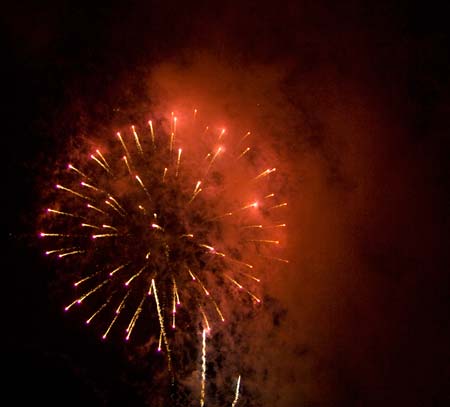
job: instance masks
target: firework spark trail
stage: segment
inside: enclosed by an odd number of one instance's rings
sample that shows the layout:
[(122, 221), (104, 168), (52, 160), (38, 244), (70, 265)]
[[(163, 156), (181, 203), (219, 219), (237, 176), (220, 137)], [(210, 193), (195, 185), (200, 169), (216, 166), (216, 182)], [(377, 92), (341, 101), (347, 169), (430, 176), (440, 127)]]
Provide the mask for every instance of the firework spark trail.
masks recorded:
[[(128, 133), (117, 132), (110, 143), (86, 156), (85, 165), (67, 165), (67, 172), (56, 186), (58, 200), (46, 212), (46, 225), (40, 237), (50, 240), (52, 245), (44, 253), (59, 259), (74, 274), (73, 287), (78, 290), (76, 299), (65, 307), (66, 312), (77, 304), (88, 303), (83, 307), (92, 308), (84, 320), (87, 324), (98, 325), (105, 340), (113, 330), (126, 331), (125, 341), (143, 342), (138, 329), (153, 337), (159, 338), (158, 351), (164, 346), (169, 370), (175, 373), (171, 342), (178, 331), (201, 322), (205, 332), (210, 332), (214, 323), (228, 319), (229, 310), (224, 305), (224, 298), (241, 299), (248, 305), (261, 303), (258, 270), (264, 267), (268, 258), (282, 264), (288, 261), (278, 256), (283, 242), (282, 230), (287, 226), (280, 218), (287, 203), (278, 200), (271, 183), (275, 167), (263, 169), (248, 162), (254, 159), (258, 149), (241, 145), (250, 132), (233, 144), (232, 132), (203, 126), (195, 110), (194, 117), (197, 127), (187, 131), (173, 112), (168, 124), (169, 132), (155, 132), (154, 122), (148, 120), (147, 135), (140, 135), (134, 124)], [(155, 323), (145, 324), (141, 321), (149, 317), (159, 322), (155, 331)], [(183, 137), (187, 138), (189, 148), (181, 149)], [(235, 192), (233, 177), (240, 180)], [(201, 137), (198, 145), (190, 137)], [(155, 303), (144, 299), (154, 295)], [(232, 236), (224, 241), (225, 231)], [(181, 296), (184, 306), (178, 311)]]
[(235, 407), (237, 404), (239, 398), (239, 394), (240, 386), (241, 377), (240, 374), (237, 380), (235, 393), (235, 397), (232, 403), (231, 407)]
[(203, 329), (202, 336), (202, 361), (201, 382), (201, 387), (200, 402), (200, 406), (203, 407), (205, 403), (205, 395), (206, 373), (206, 329)]

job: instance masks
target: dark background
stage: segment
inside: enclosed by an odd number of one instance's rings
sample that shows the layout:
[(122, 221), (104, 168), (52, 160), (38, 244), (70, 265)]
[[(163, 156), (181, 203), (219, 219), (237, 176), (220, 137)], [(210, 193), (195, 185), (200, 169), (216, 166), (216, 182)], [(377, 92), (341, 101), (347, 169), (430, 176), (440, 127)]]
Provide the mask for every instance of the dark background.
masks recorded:
[[(202, 50), (226, 65), (269, 64), (287, 72), (280, 86), (291, 107), (305, 119), (312, 135), (305, 140), (306, 150), (319, 153), (326, 162), (323, 187), (346, 192), (354, 187), (353, 180), (371, 179), (357, 216), (336, 208), (336, 216), (358, 217), (345, 250), (359, 252), (348, 265), (343, 254), (331, 243), (339, 255), (326, 257), (327, 270), (337, 262), (351, 266), (352, 273), (338, 291), (330, 289), (335, 280), (330, 274), (304, 279), (303, 303), (288, 301), (288, 312), (308, 325), (301, 340), (307, 351), (285, 356), (312, 367), (290, 389), (303, 397), (279, 406), (449, 406), (448, 251), (448, 135), (450, 59), (447, 14), (437, 4), (402, 2), (242, 2), (124, 2), (119, 5), (57, 1), (51, 2), (10, 4), (2, 9), (3, 62), (2, 179), (3, 244), (2, 325), (3, 348), (2, 371), (7, 378), (5, 397), (71, 405), (143, 405), (145, 396), (136, 389), (142, 378), (119, 345), (102, 345), (58, 309), (48, 294), (53, 274), (44, 263), (33, 242), (39, 208), (36, 203), (53, 157), (64, 146), (67, 136), (92, 125), (93, 116), (108, 122), (108, 105), (125, 106), (148, 96), (133, 80), (164, 61), (188, 65), (187, 54)], [(327, 133), (342, 125), (342, 134), (351, 128), (356, 92), (365, 112), (376, 111), (374, 122), (363, 120), (359, 110), (355, 111), (361, 143), (356, 151), (365, 151), (369, 160), (353, 160), (349, 151), (342, 157), (335, 138), (330, 142)], [(312, 214), (307, 225), (328, 234), (322, 223), (334, 215), (325, 196), (322, 202), (325, 220), (301, 207), (300, 212)], [(321, 236), (312, 235), (310, 245), (303, 246), (313, 259), (321, 257)], [(338, 322), (330, 328), (328, 313), (338, 303)], [(343, 142), (352, 146), (353, 138), (342, 136)], [(339, 101), (334, 117), (329, 106)]]

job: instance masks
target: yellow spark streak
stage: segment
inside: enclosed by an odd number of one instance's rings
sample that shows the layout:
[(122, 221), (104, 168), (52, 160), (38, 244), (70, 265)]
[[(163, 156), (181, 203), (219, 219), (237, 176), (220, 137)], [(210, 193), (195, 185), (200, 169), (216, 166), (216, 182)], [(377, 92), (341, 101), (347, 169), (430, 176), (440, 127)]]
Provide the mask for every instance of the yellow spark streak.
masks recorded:
[(105, 203), (118, 213), (120, 216), (125, 217), (125, 215), (114, 205), (109, 201), (107, 200), (105, 200)]
[(227, 260), (235, 263), (246, 267), (252, 269), (253, 269), (253, 265), (249, 264), (233, 258), (228, 256), (226, 258)]
[(65, 253), (59, 254), (58, 257), (61, 258), (71, 255), (85, 253), (85, 250), (75, 250), (77, 251), (73, 251)]
[(125, 163), (129, 173), (131, 177), (133, 176), (130, 165), (129, 164), (126, 156), (123, 156), (122, 159), (123, 159)]
[(264, 226), (263, 229), (281, 228), (288, 226), (285, 224), (275, 224), (277, 225), (272, 225)]
[(257, 297), (250, 291), (246, 288), (244, 287), (234, 279), (229, 276), (225, 274), (223, 275), (238, 287), (238, 288), (243, 290), (248, 293), (251, 297), (259, 303), (262, 301)]
[(80, 218), (84, 219), (84, 218), (78, 215), (76, 215), (66, 212), (56, 210), (48, 208), (47, 211), (47, 213), (52, 213), (67, 216), (76, 218)]
[(270, 194), (269, 194), (263, 197), (266, 198), (264, 199), (274, 197), (275, 195), (276, 194), (272, 193)]
[(258, 175), (254, 178), (252, 179), (255, 180), (256, 180), (262, 177), (264, 177), (276, 171), (276, 168), (271, 168), (273, 169), (267, 169)]
[(147, 295), (150, 296), (152, 293), (152, 286), (150, 283), (149, 287), (149, 291), (148, 289)]
[(184, 234), (179, 237), (181, 238), (192, 238), (195, 236), (192, 234)]
[(257, 203), (256, 201), (252, 203), (239, 208), (233, 212), (228, 212), (222, 215), (218, 216), (214, 218), (209, 219), (209, 221), (214, 221), (220, 219), (224, 217), (231, 216), (235, 214), (240, 211), (250, 208), (257, 208), (258, 206), (258, 201)]
[(173, 280), (175, 293), (177, 305), (181, 305), (179, 295), (175, 279)]
[(244, 156), (249, 150), (250, 152), (250, 147), (247, 147), (237, 158), (236, 160), (238, 160)]
[(120, 235), (118, 234), (114, 234), (110, 233), (112, 234), (100, 234), (92, 235), (92, 237), (93, 239), (109, 237), (115, 237)]
[(202, 181), (198, 180), (195, 187), (193, 192), (194, 194), (198, 191), (201, 184), (201, 182)]
[(201, 313), (205, 322), (207, 329), (207, 330), (209, 333), (211, 329), (207, 318), (206, 315), (201, 306), (199, 306), (200, 310)]
[(92, 159), (103, 168), (106, 172), (110, 173), (110, 170), (98, 159), (92, 154), (90, 156), (91, 160)]
[(102, 337), (102, 339), (106, 339), (106, 338), (115, 322), (117, 319), (120, 313), (123, 308), (125, 302), (130, 292), (131, 291), (127, 291), (124, 297), (121, 302), (117, 308), (113, 319), (106, 330)]
[(56, 249), (48, 251), (45, 252), (45, 255), (49, 255), (51, 254), (58, 253), (75, 249), (77, 247), (71, 247), (69, 248), (64, 248)]
[(77, 173), (82, 176), (86, 178), (88, 178), (84, 173), (70, 164), (68, 164), (68, 169), (75, 171)]
[(146, 297), (145, 293), (135, 312), (126, 330), (127, 334), (126, 339), (127, 342), (129, 340), (130, 336), (138, 318), (142, 310), (142, 306), (144, 301)]
[(130, 293), (130, 291), (127, 291), (124, 297), (121, 302), (117, 308), (115, 312), (116, 315), (119, 315), (122, 310), (127, 299)]
[(102, 336), (102, 339), (106, 339), (106, 338), (115, 322), (117, 319), (119, 315), (117, 314), (115, 314), (114, 317), (106, 330)]
[(74, 287), (76, 287), (85, 282), (91, 279), (96, 276), (100, 273), (100, 271), (93, 274), (83, 278), (80, 280), (74, 283)]
[(118, 233), (118, 229), (113, 226), (105, 224), (103, 224), (102, 227), (105, 228), (111, 229), (117, 231)]
[(159, 341), (158, 346), (158, 352), (162, 351), (161, 350), (162, 336), (162, 331), (160, 331)]
[(289, 260), (284, 259), (276, 257), (266, 256), (261, 255), (259, 256), (265, 258), (278, 261), (286, 263), (289, 263)]
[(249, 242), (262, 243), (275, 244), (279, 245), (279, 241), (278, 240), (274, 240), (256, 239), (252, 239), (248, 240), (245, 241)]
[(126, 214), (126, 211), (124, 209), (113, 196), (109, 195), (108, 198), (115, 203), (116, 206), (125, 214)]
[(217, 151), (216, 152), (213, 156), (207, 168), (205, 176), (207, 174), (208, 174), (209, 171), (212, 165), (217, 157), (221, 152), (222, 151), (222, 147), (218, 147)]
[(102, 229), (98, 226), (93, 225), (89, 224), (83, 223), (81, 225), (82, 227), (86, 227), (96, 229)]
[(127, 157), (131, 157), (128, 150), (120, 133), (121, 132), (117, 132), (117, 136), (119, 139), (121, 143)]
[(196, 119), (197, 113), (198, 112), (197, 109), (194, 109), (194, 121)]
[(284, 203), (273, 206), (267, 209), (269, 210), (278, 208), (287, 206), (288, 205), (286, 202)]
[(249, 130), (241, 139), (239, 142), (240, 143), (246, 139), (247, 137), (251, 135), (251, 133)]
[(160, 328), (164, 341), (167, 350), (168, 364), (168, 368), (170, 372), (171, 370), (171, 362), (170, 349), (168, 343), (164, 326), (164, 322), (158, 297), (155, 281), (156, 280), (152, 279), (152, 286), (157, 307), (158, 317), (159, 318)]
[(222, 322), (225, 322), (225, 320), (222, 313), (219, 308), (216, 302), (212, 299), (210, 300), (212, 301), (217, 313), (218, 313), (219, 316)]
[(220, 133), (218, 139), (219, 140), (222, 138), (226, 131), (226, 130), (227, 129), (223, 128)]
[(261, 280), (254, 276), (243, 272), (239, 270), (233, 270), (240, 274), (252, 279), (257, 282), (259, 283)]
[(177, 118), (177, 117), (174, 117), (173, 120), (173, 132), (175, 136), (176, 132)]
[(67, 312), (73, 305), (78, 304), (79, 304), (78, 299), (75, 300), (67, 306), (64, 309), (65, 312)]
[(151, 227), (158, 230), (164, 231), (164, 228), (157, 224), (153, 223), (152, 222)]
[(188, 202), (188, 204), (190, 204), (202, 190), (200, 187), (198, 190), (194, 192), (191, 198)]
[(210, 251), (216, 252), (215, 251), (214, 247), (204, 244), (199, 244), (200, 247), (203, 247), (209, 250)]
[(97, 192), (105, 192), (100, 189), (90, 184), (84, 182), (80, 182), (80, 185), (88, 188), (93, 190)]
[(205, 393), (206, 371), (206, 331), (207, 330), (203, 329), (202, 338), (202, 364), (201, 385), (200, 406), (203, 407), (205, 402)]
[(106, 167), (110, 170), (110, 167), (107, 161), (100, 151), (97, 149), (96, 151), (99, 156), (102, 160)]
[(231, 406), (231, 407), (235, 407), (238, 401), (239, 396), (239, 392), (241, 377), (240, 374), (237, 380), (236, 388), (235, 393), (235, 397)]
[(125, 284), (125, 286), (129, 286), (130, 283), (141, 274), (142, 274), (142, 272), (146, 269), (147, 265), (144, 265), (138, 272), (131, 277), (127, 281)]
[(176, 293), (175, 286), (175, 282), (173, 279), (173, 283), (172, 300), (172, 329), (175, 329), (176, 327), (175, 323), (176, 313)]
[(98, 310), (93, 313), (89, 319), (84, 323), (89, 324), (95, 317), (96, 316), (105, 308), (110, 301), (112, 296), (110, 296), (105, 303), (102, 304)]
[(120, 270), (121, 270), (126, 266), (128, 265), (126, 264), (121, 264), (120, 266), (115, 268), (114, 270), (109, 273), (110, 278), (111, 277), (115, 274)]
[(60, 189), (68, 192), (79, 197), (87, 200), (92, 201), (92, 199), (88, 197), (70, 189), (65, 187), (58, 184), (56, 186), (57, 189)]
[(41, 237), (71, 237), (75, 235), (66, 234), (54, 233), (46, 233), (42, 232), (38, 235)]
[(170, 140), (169, 149), (170, 153), (172, 152), (174, 139), (175, 135), (173, 132), (170, 135)]
[(78, 304), (82, 304), (80, 303), (86, 299), (86, 298), (94, 293), (98, 290), (103, 286), (109, 282), (109, 280), (104, 280), (104, 281), (85, 294), (77, 300)]
[(243, 286), (236, 281), (236, 280), (225, 274), (223, 275), (232, 282), (237, 286), (238, 286), (239, 289), (243, 289)]
[(88, 292), (79, 298), (72, 302), (72, 303), (65, 307), (65, 311), (68, 311), (73, 305), (77, 304), (81, 304), (86, 298), (94, 293), (109, 281), (107, 280), (105, 280), (97, 286), (92, 289)]
[(193, 281), (196, 281), (196, 277), (195, 276), (192, 272), (189, 267), (186, 266), (187, 269)]
[(165, 168), (164, 169), (162, 180), (163, 184), (165, 182), (165, 178), (168, 170), (169, 169)]
[(151, 134), (152, 144), (154, 148), (155, 146), (155, 140), (153, 127), (152, 122), (150, 119), (148, 123), (149, 125)]
[(178, 154), (176, 168), (176, 177), (178, 177), (179, 170), (181, 157), (182, 150), (180, 147), (178, 150)]
[(136, 180), (137, 180), (143, 189), (149, 199), (151, 200), (151, 198), (149, 193), (147, 189), (138, 175), (135, 175)]
[(260, 229), (264, 227), (260, 224), (257, 225), (251, 225), (241, 226), (242, 229), (259, 228)]
[(140, 143), (139, 138), (134, 125), (131, 126), (132, 129), (136, 144), (137, 147), (141, 155), (143, 155), (143, 152), (142, 147)]
[(92, 205), (88, 204), (87, 203), (87, 207), (96, 211), (105, 215), (107, 215), (107, 213), (100, 209)]
[(252, 203), (244, 206), (238, 209), (239, 210), (244, 210), (252, 207), (254, 208), (258, 207), (258, 201), (257, 203), (256, 201)]
[(189, 273), (192, 277), (193, 280), (198, 282), (198, 283), (202, 288), (207, 296), (211, 295), (210, 294), (198, 277), (188, 268)]

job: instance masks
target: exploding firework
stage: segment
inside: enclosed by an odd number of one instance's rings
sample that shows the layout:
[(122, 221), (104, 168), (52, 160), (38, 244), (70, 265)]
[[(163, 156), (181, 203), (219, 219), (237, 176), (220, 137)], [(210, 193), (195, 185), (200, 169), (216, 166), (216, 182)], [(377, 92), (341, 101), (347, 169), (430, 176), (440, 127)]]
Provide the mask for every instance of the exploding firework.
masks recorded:
[(70, 279), (74, 291), (65, 306), (65, 312), (77, 308), (87, 324), (96, 325), (103, 340), (119, 334), (127, 341), (147, 342), (152, 338), (155, 350), (165, 353), (169, 370), (173, 369), (172, 352), (177, 330), (188, 332), (192, 337), (203, 331), (203, 339), (214, 323), (227, 321), (231, 307), (224, 308), (227, 301), (242, 306), (257, 306), (261, 303), (260, 270), (267, 269), (266, 265), (287, 262), (279, 253), (283, 245), (285, 224), (283, 220), (286, 203), (278, 197), (273, 189), (276, 168), (266, 165), (252, 133), (210, 128), (200, 121), (196, 111), (181, 121), (172, 113), (167, 119), (148, 123), (140, 128), (133, 126), (101, 141), (86, 154), (60, 172), (43, 219), (43, 225), (39, 235), (45, 242), (45, 254), (56, 258), (63, 282)]

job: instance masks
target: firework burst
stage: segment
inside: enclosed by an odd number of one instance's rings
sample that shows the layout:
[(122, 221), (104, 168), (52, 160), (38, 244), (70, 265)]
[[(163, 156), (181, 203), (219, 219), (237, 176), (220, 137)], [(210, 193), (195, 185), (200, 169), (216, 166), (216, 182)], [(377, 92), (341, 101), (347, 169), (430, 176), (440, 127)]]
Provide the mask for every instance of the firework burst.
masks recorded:
[(279, 253), (284, 241), (284, 212), (286, 205), (272, 189), (277, 168), (264, 166), (258, 147), (250, 132), (228, 131), (224, 128), (211, 129), (201, 122), (196, 109), (193, 114), (181, 121), (172, 113), (169, 118), (156, 123), (151, 121), (139, 128), (134, 125), (101, 142), (77, 162), (70, 162), (60, 174), (51, 196), (52, 205), (46, 208), (39, 236), (45, 241), (45, 254), (58, 262), (63, 280), (70, 279), (74, 291), (63, 310), (78, 308), (86, 323), (97, 327), (103, 340), (119, 334), (127, 341), (144, 342), (153, 337), (155, 350), (166, 353), (169, 371), (173, 368), (172, 348), (178, 330), (196, 335), (200, 330), (204, 337), (215, 323), (225, 321), (231, 316), (224, 309), (226, 301), (239, 302), (239, 306), (261, 304), (260, 271), (270, 263), (286, 262)]

